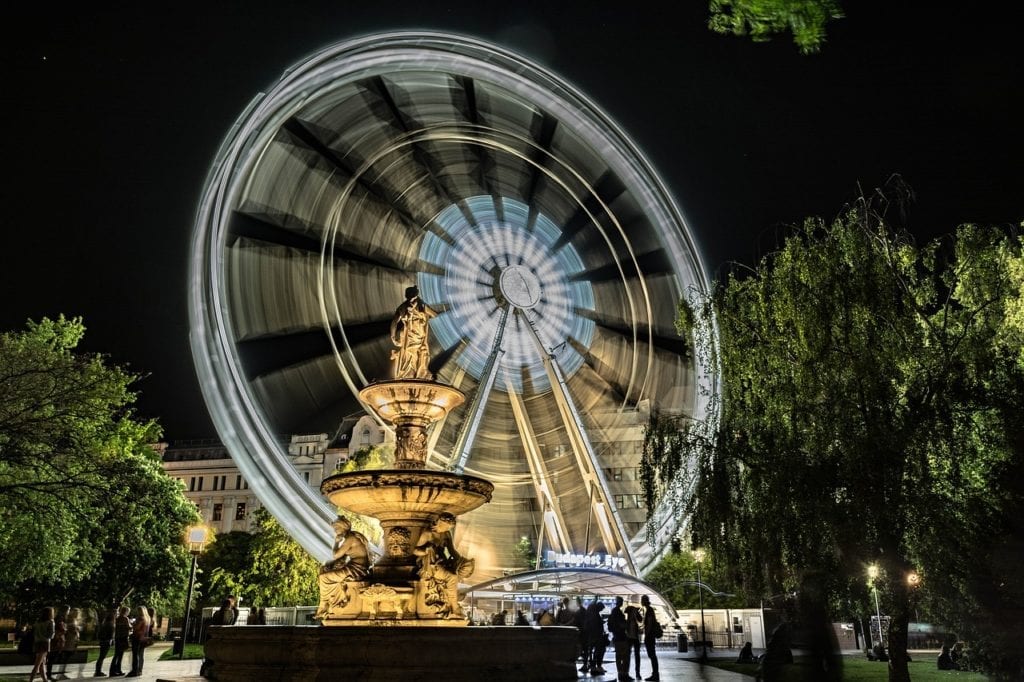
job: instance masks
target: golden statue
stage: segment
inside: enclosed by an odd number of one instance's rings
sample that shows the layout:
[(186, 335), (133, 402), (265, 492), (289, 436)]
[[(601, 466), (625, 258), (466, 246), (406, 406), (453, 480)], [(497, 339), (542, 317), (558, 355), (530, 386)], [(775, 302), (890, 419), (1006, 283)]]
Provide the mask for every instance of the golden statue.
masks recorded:
[(391, 351), (391, 358), (394, 363), (394, 379), (433, 379), (433, 375), (429, 370), (429, 320), (438, 314), (419, 298), (418, 288), (414, 286), (405, 289), (406, 300), (397, 308), (391, 324), (390, 332), (391, 340), (397, 348)]

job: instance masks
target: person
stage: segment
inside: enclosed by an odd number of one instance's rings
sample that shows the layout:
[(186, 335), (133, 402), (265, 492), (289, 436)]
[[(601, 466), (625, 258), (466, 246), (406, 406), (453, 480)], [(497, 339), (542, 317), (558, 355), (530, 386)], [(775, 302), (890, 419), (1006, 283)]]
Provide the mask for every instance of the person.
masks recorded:
[(320, 569), (319, 582), (321, 601), (315, 617), (322, 619), (326, 618), (335, 606), (345, 607), (350, 600), (347, 582), (363, 580), (370, 572), (370, 555), (368, 541), (364, 535), (351, 529), (351, 523), (344, 515), (338, 515), (332, 525), (335, 532), (333, 558)]
[(65, 635), (63, 648), (59, 655), (60, 670), (58, 674), (60, 679), (67, 679), (67, 665), (73, 656), (79, 644), (80, 636), (80, 627), (78, 621), (80, 613), (78, 609), (70, 609), (65, 620)]
[(267, 625), (266, 609), (264, 607), (260, 607), (257, 612), (256, 625)]
[(104, 660), (114, 641), (115, 629), (115, 614), (113, 609), (106, 609), (103, 614), (102, 619), (97, 629), (97, 640), (99, 647), (99, 652), (95, 668), (94, 677), (105, 677), (106, 675), (102, 670)]
[(50, 649), (52, 640), (55, 635), (55, 627), (54, 610), (51, 606), (41, 609), (39, 618), (32, 629), (33, 645), (33, 651), (35, 658), (34, 665), (30, 674), (29, 682), (35, 679), (37, 673), (44, 682), (49, 679), (46, 672), (47, 658)]
[(515, 626), (528, 626), (529, 622), (526, 617), (522, 609), (518, 609), (516, 617), (514, 623)]
[(66, 624), (67, 616), (70, 611), (70, 605), (63, 605), (58, 609), (54, 619), (55, 631), (49, 649), (50, 653), (47, 657), (46, 665), (48, 678), (55, 679), (53, 668), (55, 662), (63, 657), (63, 652), (67, 628)]
[(238, 600), (236, 596), (232, 595), (228, 595), (227, 599), (230, 603), (230, 611), (229, 618), (224, 619), (223, 625), (234, 625), (237, 623), (239, 615)]
[(606, 672), (602, 665), (607, 645), (607, 635), (604, 629), (604, 622), (600, 613), (604, 608), (604, 604), (595, 599), (588, 605), (585, 618), (585, 629), (587, 637), (587, 645), (590, 650), (589, 658), (590, 662), (590, 674), (595, 676)]
[(492, 616), (491, 623), (492, 626), (502, 626), (506, 625), (507, 611), (506, 609), (502, 609), (502, 610), (496, 613)]
[(637, 680), (641, 680), (640, 663), (641, 630), (642, 618), (639, 608), (635, 604), (631, 604), (625, 608), (626, 628), (626, 635), (629, 646), (629, 649), (635, 662), (635, 671)]
[(556, 624), (555, 618), (551, 613), (550, 609), (543, 609), (539, 615), (537, 619), (537, 624), (541, 626), (552, 626)]
[(561, 601), (555, 616), (555, 624), (562, 626), (570, 626), (574, 625), (575, 619), (575, 613), (570, 607), (570, 601), (568, 597), (564, 597)]
[(414, 285), (405, 290), (406, 300), (397, 308), (391, 323), (390, 332), (391, 340), (397, 348), (391, 352), (391, 358), (394, 362), (394, 379), (434, 379), (429, 369), (429, 320), (438, 314), (420, 300), (418, 288)]
[(736, 663), (743, 664), (756, 662), (753, 656), (752, 649), (752, 642), (747, 641), (741, 649), (738, 657)]
[(129, 617), (129, 608), (125, 606), (118, 607), (118, 614), (114, 622), (114, 653), (112, 657), (109, 675), (112, 677), (119, 677), (125, 675), (122, 668), (124, 653), (129, 649), (130, 643), (131, 624)]
[[(217, 611), (208, 620), (208, 625), (204, 631), (203, 640), (204, 646), (211, 636), (210, 626), (224, 626), (233, 624), (234, 614), (232, 604), (233, 596), (229, 596), (222, 600), (221, 604)], [(204, 657), (203, 661), (200, 668), (200, 676), (206, 676), (210, 669), (211, 663), (210, 659)]]
[(576, 597), (576, 607), (573, 624), (577, 627), (578, 633), (578, 641), (579, 657), (581, 661), (581, 666), (579, 671), (585, 673), (589, 671), (590, 665), (590, 650), (586, 630), (586, 610), (583, 605), (581, 597)]
[(136, 608), (130, 639), (132, 656), (131, 663), (131, 670), (127, 677), (140, 677), (144, 668), (144, 659), (145, 649), (150, 643), (150, 623), (148, 611), (145, 606), (141, 605)]
[(951, 654), (951, 649), (949, 644), (943, 644), (939, 655), (937, 659), (937, 668), (940, 670), (954, 670), (955, 666)]
[(661, 624), (657, 620), (655, 612), (652, 606), (648, 595), (641, 596), (641, 604), (644, 609), (643, 622), (643, 640), (646, 652), (652, 667), (652, 674), (645, 679), (649, 681), (656, 681), (660, 680), (658, 659), (656, 649), (657, 640), (663, 633)]
[(623, 610), (624, 599), (618, 595), (615, 599), (615, 604), (610, 613), (607, 623), (608, 630), (611, 634), (615, 655), (616, 671), (618, 682), (630, 682), (634, 679), (629, 675), (630, 668), (629, 643), (626, 634), (626, 619)]

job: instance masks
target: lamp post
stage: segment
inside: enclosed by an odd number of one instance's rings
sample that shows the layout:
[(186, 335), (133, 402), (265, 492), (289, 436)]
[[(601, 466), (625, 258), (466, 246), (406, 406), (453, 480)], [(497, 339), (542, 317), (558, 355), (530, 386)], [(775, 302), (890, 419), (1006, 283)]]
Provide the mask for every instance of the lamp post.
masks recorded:
[(192, 557), (190, 576), (186, 593), (186, 601), (185, 605), (181, 647), (179, 654), (179, 660), (183, 660), (186, 641), (188, 633), (192, 598), (198, 558), (206, 543), (208, 535), (208, 529), (204, 526), (190, 526), (187, 531), (187, 543)]
[(707, 643), (704, 611), (703, 602), (703, 593), (701, 588), (702, 582), (700, 568), (705, 555), (704, 550), (699, 548), (693, 551), (693, 554), (697, 570), (698, 591), (701, 616), (701, 635), (702, 639), (701, 654), (701, 662), (707, 662)]
[(882, 623), (880, 613), (876, 582), (875, 582), (879, 574), (879, 570), (877, 565), (873, 564), (868, 567), (868, 575), (871, 582), (874, 595), (874, 599), (876, 607), (876, 615), (878, 627), (879, 641), (879, 645), (883, 645), (882, 634)]

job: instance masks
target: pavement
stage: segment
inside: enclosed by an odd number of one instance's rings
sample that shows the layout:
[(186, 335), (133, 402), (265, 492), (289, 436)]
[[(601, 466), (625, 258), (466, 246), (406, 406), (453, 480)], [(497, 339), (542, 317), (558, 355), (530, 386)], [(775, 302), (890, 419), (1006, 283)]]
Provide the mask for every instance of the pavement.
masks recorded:
[[(663, 649), (658, 652), (660, 679), (665, 682), (751, 682), (753, 677), (721, 670), (708, 666), (703, 666), (694, 660), (695, 654), (678, 653), (673, 649)], [(201, 682), (205, 679), (199, 676), (200, 660), (180, 660), (160, 661), (156, 660), (171, 645), (164, 643), (156, 643), (147, 652), (143, 675), (138, 678), (127, 678), (141, 682)], [(610, 646), (603, 667), (607, 671), (604, 675), (591, 676), (580, 673), (578, 679), (594, 682), (616, 682), (614, 659)], [(67, 679), (103, 679), (93, 677), (95, 662), (67, 665)], [(32, 667), (28, 665), (0, 667), (0, 680), (13, 679), (27, 679)], [(641, 657), (641, 671), (644, 678), (651, 674), (651, 667), (647, 657), (645, 653)], [(708, 653), (710, 657), (721, 657), (734, 660), (738, 651), (725, 650), (721, 652)], [(109, 670), (109, 657), (104, 665), (104, 671)], [(124, 678), (112, 678), (120, 681)]]

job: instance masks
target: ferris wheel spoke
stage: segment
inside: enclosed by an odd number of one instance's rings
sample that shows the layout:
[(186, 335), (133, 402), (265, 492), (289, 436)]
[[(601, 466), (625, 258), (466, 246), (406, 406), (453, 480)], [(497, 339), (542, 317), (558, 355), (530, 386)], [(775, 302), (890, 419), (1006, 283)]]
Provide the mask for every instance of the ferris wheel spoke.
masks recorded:
[[(320, 237), (301, 233), (280, 225), (269, 214), (253, 212), (254, 207), (244, 211), (237, 210), (233, 212), (229, 228), (229, 245), (239, 239), (248, 239), (275, 245), (297, 249), (312, 254), (320, 254), (322, 249)], [(334, 259), (344, 261), (354, 261), (397, 272), (407, 272), (397, 260), (379, 253), (372, 256), (337, 246), (330, 252)]]
[(633, 256), (628, 255), (615, 262), (593, 267), (570, 276), (568, 280), (574, 282), (587, 281), (595, 283), (654, 276), (673, 272), (673, 267), (668, 255), (664, 248)]
[(430, 220), (425, 216), (417, 216), (413, 213), (414, 205), (410, 205), (400, 196), (369, 180), (365, 173), (357, 173), (357, 169), (326, 144), (323, 139), (328, 133), (319, 131), (315, 124), (292, 117), (281, 128), (288, 134), (291, 142), (314, 153), (334, 170), (345, 183), (354, 178), (357, 191), (378, 206), (382, 212), (394, 212), (410, 230), (415, 230)]
[(574, 214), (562, 225), (561, 233), (552, 247), (556, 250), (571, 242), (577, 234), (597, 220), (604, 216), (606, 211), (605, 207), (610, 207), (613, 202), (627, 190), (616, 174), (606, 171), (595, 183), (587, 194), (582, 204), (578, 206)]

